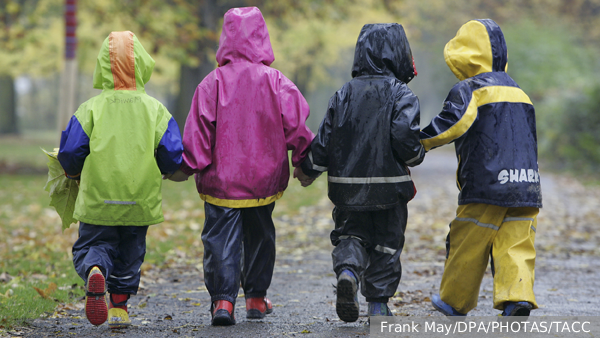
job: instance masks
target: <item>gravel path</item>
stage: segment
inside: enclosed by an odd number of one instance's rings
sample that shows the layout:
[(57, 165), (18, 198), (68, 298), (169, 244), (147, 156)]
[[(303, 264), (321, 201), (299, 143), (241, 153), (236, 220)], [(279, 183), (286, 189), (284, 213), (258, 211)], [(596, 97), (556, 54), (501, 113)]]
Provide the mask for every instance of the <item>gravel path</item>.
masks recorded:
[[(274, 304), (274, 313), (261, 320), (246, 320), (243, 297), (239, 299), (236, 309), (237, 325), (230, 327), (211, 327), (209, 314), (210, 298), (204, 286), (201, 266), (173, 265), (162, 271), (145, 271), (142, 281), (142, 290), (130, 301), (133, 326), (125, 330), (110, 330), (106, 324), (98, 327), (91, 326), (84, 317), (82, 304), (59, 306), (54, 315), (35, 320), (31, 327), (16, 330), (12, 336), (39, 337), (104, 337), (108, 336), (147, 337), (250, 337), (281, 336), (314, 337), (360, 337), (370, 335), (365, 316), (366, 301), (360, 296), (361, 316), (356, 323), (342, 323), (335, 314), (334, 277), (331, 267), (329, 233), (333, 226), (331, 219), (332, 206), (325, 197), (314, 206), (305, 208), (296, 216), (276, 218), (276, 224), (291, 224), (278, 230), (278, 254), (274, 276), (269, 295)], [(539, 215), (536, 245), (538, 252), (535, 291), (540, 308), (531, 314), (534, 316), (575, 315), (596, 316), (600, 307), (600, 298), (597, 292), (600, 288), (600, 233), (595, 231), (600, 221), (600, 190), (595, 187), (589, 188), (570, 178), (542, 173), (542, 187), (545, 207)], [(440, 316), (430, 305), (430, 297), (439, 287), (445, 257), (444, 242), (449, 222), (453, 219), (456, 206), (457, 190), (454, 184), (456, 161), (452, 152), (443, 149), (428, 154), (424, 164), (412, 170), (419, 193), (409, 205), (409, 220), (406, 245), (402, 257), (404, 274), (396, 296), (389, 302), (396, 315), (409, 316)], [(492, 309), (492, 277), (488, 269), (481, 287), (479, 305), (470, 315), (482, 316), (497, 315), (498, 311)], [(293, 231), (300, 227), (310, 227), (310, 231)]]

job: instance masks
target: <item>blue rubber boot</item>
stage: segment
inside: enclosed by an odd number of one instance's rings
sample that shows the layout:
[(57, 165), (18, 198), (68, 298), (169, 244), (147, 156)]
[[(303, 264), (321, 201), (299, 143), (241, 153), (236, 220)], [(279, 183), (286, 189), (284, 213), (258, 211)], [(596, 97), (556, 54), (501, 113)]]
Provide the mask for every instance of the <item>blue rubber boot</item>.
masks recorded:
[(393, 316), (393, 315), (391, 311), (387, 305), (387, 303), (375, 302), (369, 302), (368, 305), (368, 315), (369, 317), (376, 316)]
[(447, 316), (466, 316), (466, 314), (463, 314), (457, 311), (452, 307), (448, 304), (441, 300), (439, 294), (434, 294), (432, 297), (431, 302), (434, 308), (440, 312)]
[(357, 295), (358, 285), (358, 280), (352, 272), (348, 270), (343, 270), (338, 277), (337, 282), (337, 288), (336, 311), (340, 319), (346, 322), (353, 322), (357, 320), (359, 316), (359, 304)]

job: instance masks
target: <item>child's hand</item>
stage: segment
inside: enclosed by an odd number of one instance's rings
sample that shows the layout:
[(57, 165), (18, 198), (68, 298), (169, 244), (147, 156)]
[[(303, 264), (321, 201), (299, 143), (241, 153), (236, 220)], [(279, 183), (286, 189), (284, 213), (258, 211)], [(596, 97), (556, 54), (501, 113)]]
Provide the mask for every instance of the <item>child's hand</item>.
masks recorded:
[(306, 187), (313, 183), (315, 179), (309, 177), (308, 175), (304, 174), (304, 173), (300, 167), (296, 167), (293, 174), (293, 177), (298, 179), (300, 182), (302, 187)]
[(189, 178), (189, 176), (180, 170), (178, 170), (175, 173), (171, 174), (167, 174), (163, 175), (163, 180), (167, 180), (166, 179), (176, 182), (180, 182), (185, 181)]

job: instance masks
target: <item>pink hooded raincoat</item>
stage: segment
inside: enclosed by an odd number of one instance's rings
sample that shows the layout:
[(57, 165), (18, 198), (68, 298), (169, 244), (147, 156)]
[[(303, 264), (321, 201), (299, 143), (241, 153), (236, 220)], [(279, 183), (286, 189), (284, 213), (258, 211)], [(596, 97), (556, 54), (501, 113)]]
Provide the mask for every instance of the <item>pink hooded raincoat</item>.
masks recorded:
[(182, 171), (189, 175), (196, 174), (197, 189), (202, 199), (214, 205), (235, 208), (253, 207), (267, 205), (281, 197), (288, 184), (290, 171), (288, 161), (287, 151), (292, 149), (292, 166), (299, 166), (306, 156), (314, 135), (306, 126), (305, 122), (309, 115), (308, 104), (294, 83), (277, 70), (270, 67), (274, 57), (265, 21), (259, 9), (255, 7), (230, 9), (225, 15), (222, 32), (216, 58), (220, 66), (205, 77), (196, 90), (185, 126), (183, 139), (184, 149)]

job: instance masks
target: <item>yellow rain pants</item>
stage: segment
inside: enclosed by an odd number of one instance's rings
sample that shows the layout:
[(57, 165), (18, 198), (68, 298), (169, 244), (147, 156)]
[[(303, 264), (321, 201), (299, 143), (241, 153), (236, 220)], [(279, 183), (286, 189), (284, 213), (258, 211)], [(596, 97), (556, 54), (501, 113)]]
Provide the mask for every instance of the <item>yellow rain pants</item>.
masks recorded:
[(480, 285), (491, 253), (494, 272), (493, 307), (503, 311), (505, 302), (526, 301), (532, 303), (534, 309), (538, 307), (533, 292), (535, 259), (536, 255), (534, 244), (539, 209), (530, 207), (509, 208), (486, 204), (473, 203), (459, 206), (457, 210), (457, 217), (451, 222), (449, 236), (449, 250), (440, 288), (440, 298), (459, 312), (465, 314), (477, 306)]

